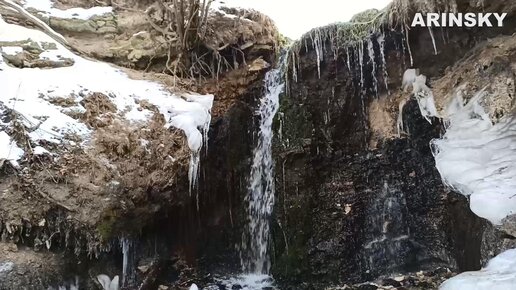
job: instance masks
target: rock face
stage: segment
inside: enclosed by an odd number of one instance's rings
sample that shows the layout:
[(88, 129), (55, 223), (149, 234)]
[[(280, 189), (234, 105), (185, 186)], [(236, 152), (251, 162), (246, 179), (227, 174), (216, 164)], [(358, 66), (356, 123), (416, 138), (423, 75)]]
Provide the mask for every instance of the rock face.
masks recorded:
[[(296, 72), (289, 75), (289, 89), (283, 98), (278, 119), (278, 137), (276, 141), (276, 178), (277, 198), (274, 231), (274, 276), (285, 282), (298, 284), (291, 289), (316, 289), (332, 283), (367, 281), (387, 273), (413, 271), (438, 266), (447, 266), (459, 271), (478, 270), (485, 260), (513, 244), (489, 223), (473, 214), (465, 198), (445, 187), (437, 170), (429, 143), (443, 133), (444, 127), (439, 118), (423, 119), (417, 100), (401, 91), (403, 71), (410, 66), (410, 59), (429, 79), (437, 104), (444, 104), (448, 94), (462, 81), (480, 86), (475, 77), (467, 78), (465, 72), (472, 74), (478, 70), (466, 70), (460, 75), (447, 65), (457, 63), (456, 67), (481, 65), (483, 59), (511, 58), (509, 37), (502, 36), (492, 41), (486, 41), (487, 37), (513, 33), (510, 27), (514, 27), (514, 17), (510, 15), (503, 29), (466, 31), (458, 29), (445, 31), (445, 41), (437, 40), (438, 54), (434, 55), (429, 31), (410, 30), (410, 54), (404, 36), (392, 32), (384, 34), (385, 61), (381, 61), (381, 42), (374, 36), (362, 46), (335, 49), (331, 37), (324, 39), (324, 29), (314, 32), (301, 41), (307, 41), (293, 67)], [(507, 61), (503, 67), (480, 75), (485, 81), (504, 85), (494, 85), (492, 90), (501, 96), (490, 108), (510, 111), (514, 94), (512, 87), (514, 73)], [(464, 1), (456, 1), (460, 11), (477, 9)], [(486, 45), (493, 48), (490, 58), (479, 52)], [(487, 6), (487, 10), (502, 9), (495, 1)], [(401, 126), (401, 137), (396, 136), (396, 118)], [(508, 10), (514, 16), (514, 8), (509, 5)]]

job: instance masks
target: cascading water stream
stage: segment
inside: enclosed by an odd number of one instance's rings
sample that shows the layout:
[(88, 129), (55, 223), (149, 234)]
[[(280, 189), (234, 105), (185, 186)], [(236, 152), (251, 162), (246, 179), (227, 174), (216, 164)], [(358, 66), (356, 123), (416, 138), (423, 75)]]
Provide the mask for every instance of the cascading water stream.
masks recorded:
[(267, 73), (265, 79), (265, 95), (260, 101), (258, 112), (260, 120), (257, 145), (254, 150), (254, 157), (249, 180), (248, 192), (246, 197), (248, 220), (248, 224), (245, 230), (243, 231), (241, 253), (241, 262), (244, 273), (268, 274), (270, 270), (270, 261), (268, 253), (270, 235), (269, 226), (270, 217), (272, 213), (274, 202), (274, 182), (272, 150), (273, 130), (272, 126), (274, 118), (279, 106), (279, 96), (283, 91), (284, 87), (282, 69), (274, 69)]

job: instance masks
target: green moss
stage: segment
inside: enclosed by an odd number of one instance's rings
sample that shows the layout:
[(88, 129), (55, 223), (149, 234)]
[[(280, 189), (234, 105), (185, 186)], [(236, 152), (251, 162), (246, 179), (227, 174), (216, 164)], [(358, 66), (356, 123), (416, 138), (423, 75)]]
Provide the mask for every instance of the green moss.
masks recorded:
[(280, 33), (278, 33), (277, 40), (278, 45), (280, 48), (287, 47), (294, 42), (293, 41), (291, 38), (290, 38)]
[(99, 234), (103, 241), (108, 241), (112, 239), (115, 235), (115, 231), (116, 225), (118, 218), (117, 212), (113, 209), (108, 209), (103, 215), (103, 217), (100, 223), (98, 224), (96, 229), (98, 234)]
[[(307, 282), (309, 280), (310, 268), (308, 253), (308, 246), (309, 240), (312, 235), (312, 224), (311, 215), (307, 214), (311, 207), (310, 196), (306, 193), (299, 196), (287, 196), (283, 195), (281, 199), (287, 199), (287, 211), (283, 213), (283, 227), (276, 226), (273, 231), (275, 248), (275, 258), (272, 270), (274, 276), (282, 280), (287, 281)], [(284, 242), (288, 241), (288, 245)]]

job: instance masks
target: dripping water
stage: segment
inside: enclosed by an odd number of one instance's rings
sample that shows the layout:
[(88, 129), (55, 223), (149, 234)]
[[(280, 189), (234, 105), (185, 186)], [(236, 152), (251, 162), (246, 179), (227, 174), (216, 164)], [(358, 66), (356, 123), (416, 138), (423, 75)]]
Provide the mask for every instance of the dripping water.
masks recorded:
[(274, 183), (272, 149), (273, 129), (272, 127), (274, 118), (279, 106), (279, 95), (283, 92), (284, 86), (282, 73), (282, 69), (274, 69), (267, 73), (265, 79), (265, 95), (260, 101), (260, 105), (257, 113), (260, 119), (257, 145), (254, 150), (254, 156), (249, 181), (247, 196), (246, 196), (248, 220), (248, 224), (243, 232), (241, 250), (241, 263), (244, 272), (258, 274), (268, 274), (270, 270), (270, 260), (268, 255), (270, 234), (269, 229), (269, 220), (272, 213), (274, 202)]
[(368, 55), (370, 60), (372, 64), (372, 70), (371, 74), (372, 76), (374, 89), (376, 98), (378, 98), (378, 83), (376, 75), (376, 64), (375, 57), (373, 41), (370, 37), (367, 42)]
[(388, 86), (388, 79), (389, 77), (387, 69), (387, 64), (385, 54), (385, 34), (380, 34), (382, 35), (378, 36), (377, 41), (380, 47), (380, 53), (382, 64), (383, 74), (384, 84), (388, 95), (390, 95), (389, 89)]

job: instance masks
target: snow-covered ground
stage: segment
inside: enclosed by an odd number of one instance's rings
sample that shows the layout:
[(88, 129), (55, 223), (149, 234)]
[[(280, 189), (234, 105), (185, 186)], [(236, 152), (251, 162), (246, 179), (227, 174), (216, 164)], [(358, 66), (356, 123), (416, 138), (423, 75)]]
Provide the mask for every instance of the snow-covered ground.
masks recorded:
[[(68, 136), (72, 135), (81, 138), (86, 145), (92, 129), (78, 119), (70, 116), (71, 111), (84, 112), (85, 108), (79, 103), (92, 92), (104, 93), (116, 107), (118, 117), (130, 124), (146, 122), (154, 113), (138, 104), (145, 99), (151, 104), (155, 105), (167, 121), (167, 125), (182, 129), (186, 134), (191, 152), (199, 152), (203, 144), (203, 138), (206, 134), (211, 118), (210, 113), (213, 101), (213, 95), (205, 95), (185, 94), (180, 96), (170, 93), (160, 84), (148, 81), (130, 79), (125, 73), (109, 64), (86, 59), (73, 53), (42, 32), (16, 25), (8, 24), (0, 16), (0, 41), (13, 43), (6, 47), (0, 47), (0, 53), (7, 55), (15, 55), (23, 50), (22, 45), (17, 46), (16, 41), (25, 41), (29, 39), (37, 43), (44, 52), (39, 55), (40, 59), (55, 60), (71, 59), (74, 63), (69, 67), (49, 68), (18, 68), (10, 65), (0, 57), (0, 116), (3, 108), (12, 110), (18, 114), (26, 128), (34, 128), (29, 134), (32, 141), (41, 146), (39, 151), (45, 150), (42, 140), (55, 143), (66, 142)], [(4, 132), (0, 133), (0, 159), (7, 159), (15, 162), (23, 156), (23, 150)], [(72, 105), (65, 108), (53, 104), (56, 98), (66, 98), (72, 101)], [(4, 128), (10, 124), (0, 123)]]
[(516, 119), (512, 116), (507, 116), (494, 125), (481, 104), (484, 93), (480, 92), (465, 105), (460, 96), (453, 100), (447, 111), (449, 125), (444, 136), (440, 139), (433, 141), (434, 153), (437, 167), (445, 183), (463, 194), (470, 197), (470, 206), (473, 212), (479, 216), (488, 219), (494, 224), (500, 224), (503, 218), (516, 213)]
[(467, 272), (461, 274), (448, 280), (441, 285), (440, 290), (512, 290), (516, 289), (516, 248), (502, 253), (491, 260), (485, 268), (479, 271)]
[(52, 16), (57, 18), (74, 19), (79, 19), (86, 20), (92, 17), (97, 15), (101, 15), (112, 12), (112, 7), (94, 7), (86, 9), (84, 8), (72, 8), (64, 10), (54, 8), (51, 0), (25, 0), (24, 7), (28, 8), (32, 8), (38, 10), (42, 16)]

